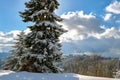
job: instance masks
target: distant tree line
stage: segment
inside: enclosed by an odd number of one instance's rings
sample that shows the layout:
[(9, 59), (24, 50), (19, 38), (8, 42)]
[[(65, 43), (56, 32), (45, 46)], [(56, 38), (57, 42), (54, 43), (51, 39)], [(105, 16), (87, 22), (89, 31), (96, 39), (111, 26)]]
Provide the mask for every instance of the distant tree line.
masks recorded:
[(104, 77), (115, 77), (112, 75), (116, 75), (113, 73), (117, 71), (115, 70), (120, 70), (120, 60), (117, 58), (106, 58), (99, 55), (94, 54), (92, 55), (71, 55), (67, 56), (63, 63), (62, 62), (62, 66), (64, 70), (64, 72), (69, 72), (85, 75), (95, 76)]

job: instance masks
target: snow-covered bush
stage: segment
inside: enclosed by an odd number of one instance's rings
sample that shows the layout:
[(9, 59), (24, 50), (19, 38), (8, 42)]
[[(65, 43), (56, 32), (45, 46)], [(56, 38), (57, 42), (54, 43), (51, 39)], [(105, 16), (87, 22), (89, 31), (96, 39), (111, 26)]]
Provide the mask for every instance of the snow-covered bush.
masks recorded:
[(117, 78), (119, 78), (120, 80), (120, 70), (119, 70), (116, 72), (115, 73), (114, 77)]

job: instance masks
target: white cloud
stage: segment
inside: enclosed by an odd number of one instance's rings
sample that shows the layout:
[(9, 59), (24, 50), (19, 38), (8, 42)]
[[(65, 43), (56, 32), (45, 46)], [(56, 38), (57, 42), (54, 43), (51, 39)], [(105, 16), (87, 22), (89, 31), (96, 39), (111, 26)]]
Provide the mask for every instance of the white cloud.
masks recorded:
[(12, 31), (11, 31), (7, 33), (6, 32), (6, 36), (9, 36), (10, 38), (10, 36), (14, 38), (18, 37), (16, 36), (22, 31), (18, 30), (14, 30)]
[(116, 29), (114, 28), (116, 27), (114, 27), (106, 29), (104, 33), (101, 34), (101, 37), (109, 38), (114, 37), (112, 38), (120, 39), (120, 32)]
[(24, 29), (25, 34), (27, 34), (31, 32), (29, 28), (28, 27), (25, 31)]
[(62, 42), (68, 42), (72, 40), (81, 40), (85, 39), (85, 36), (84, 35), (80, 35), (78, 32), (78, 30), (77, 32), (74, 28), (73, 30), (68, 30), (70, 31), (66, 33), (61, 36), (60, 39)]
[(67, 41), (70, 40), (82, 40), (87, 37), (91, 34), (94, 33), (98, 33), (102, 31), (104, 29), (100, 28), (100, 23), (99, 22), (94, 15), (90, 13), (91, 14), (84, 14), (84, 12), (82, 11), (78, 11), (74, 12), (69, 12), (66, 14), (61, 15), (62, 18), (64, 19), (62, 23), (61, 24), (69, 31), (67, 33), (62, 36), (63, 40), (66, 40), (67, 37)]
[(2, 32), (0, 32), (0, 36), (4, 36), (4, 33)]
[[(119, 48), (120, 50), (120, 45), (117, 44), (120, 44), (120, 30), (119, 28), (111, 27), (107, 27), (104, 25), (100, 25), (100, 23), (93, 14), (84, 14), (84, 12), (82, 11), (78, 11), (76, 12), (70, 12), (67, 14), (63, 14), (62, 17), (64, 19), (62, 23), (61, 23), (63, 26), (64, 27), (68, 30), (68, 32), (62, 35), (61, 38), (63, 45), (63, 52), (67, 53), (71, 53), (84, 51), (91, 52), (95, 51), (95, 52), (105, 56), (120, 56), (118, 51)], [(109, 19), (111, 15), (110, 13), (109, 15), (107, 19)], [(115, 52), (114, 54), (111, 50), (114, 50)], [(80, 14), (82, 15), (79, 15)]]
[(105, 28), (103, 33), (100, 33), (92, 34), (92, 36), (98, 39), (107, 38), (111, 38), (120, 39), (120, 33), (119, 29), (114, 28), (116, 27), (113, 27), (109, 28)]
[(6, 33), (1, 32), (0, 35), (0, 43), (7, 43), (12, 42), (15, 37), (16, 39), (16, 36), (21, 32), (17, 30), (13, 30), (13, 31)]
[[(68, 14), (64, 14), (60, 16), (64, 19), (62, 23), (61, 24), (69, 31), (61, 36), (61, 40), (64, 42), (68, 42), (72, 40), (82, 40), (86, 39), (90, 37), (93, 37), (98, 39), (107, 38), (113, 38), (120, 39), (120, 29), (118, 29), (114, 27), (107, 28), (103, 25), (102, 27), (99, 22), (94, 15), (90, 14), (84, 14), (84, 12), (83, 11), (79, 11), (75, 12), (68, 12)], [(108, 18), (109, 17), (113, 14), (107, 14), (106, 17), (107, 15), (107, 20)]]
[(75, 12), (69, 12), (66, 14), (62, 14), (61, 17), (65, 19), (69, 19), (75, 17), (73, 16), (77, 16), (81, 18), (87, 18), (85, 19), (95, 18), (95, 16), (93, 16), (91, 12), (88, 16), (86, 13), (85, 15), (83, 11), (77, 11)]
[(113, 15), (109, 13), (107, 14), (103, 17), (104, 21), (106, 21), (110, 20), (110, 19), (112, 16)]
[(111, 3), (111, 4), (106, 7), (106, 11), (109, 12), (111, 12), (115, 14), (120, 14), (120, 2), (116, 0), (115, 1)]
[[(61, 39), (63, 45), (62, 49), (64, 53), (70, 53), (84, 51), (91, 52), (95, 51), (95, 52), (100, 54), (103, 55), (114, 56), (118, 56), (119, 58), (120, 42), (120, 28), (110, 27), (106, 27), (101, 25), (99, 21), (99, 20), (96, 19), (96, 16), (91, 13), (90, 14), (86, 14), (82, 11), (78, 11), (74, 12), (70, 12), (66, 14), (61, 15), (62, 18), (64, 19), (62, 23), (59, 24), (62, 24), (64, 28), (68, 30), (68, 32), (62, 35), (60, 39)], [(19, 31), (13, 31), (6, 33), (0, 32), (0, 51), (7, 51), (12, 48), (9, 47), (12, 45), (13, 45), (13, 37), (16, 37), (17, 33), (21, 32)], [(106, 20), (108, 20), (110, 19), (110, 15), (106, 14), (106, 16), (104, 18), (106, 17)], [(28, 33), (31, 31), (28, 29), (24, 32)]]
[(6, 33), (0, 32), (0, 52), (2, 52), (2, 51), (6, 52), (10, 50), (11, 46), (13, 46), (14, 37), (15, 39), (20, 32), (19, 30), (14, 30)]
[[(12, 47), (14, 44), (14, 39), (18, 37), (16, 36), (22, 31), (18, 30), (15, 30), (5, 33), (1, 31), (0, 34), (0, 52), (4, 52), (2, 51), (7, 52), (11, 49), (11, 45)], [(30, 29), (26, 28), (28, 29), (24, 30), (25, 34), (28, 34), (30, 31)]]

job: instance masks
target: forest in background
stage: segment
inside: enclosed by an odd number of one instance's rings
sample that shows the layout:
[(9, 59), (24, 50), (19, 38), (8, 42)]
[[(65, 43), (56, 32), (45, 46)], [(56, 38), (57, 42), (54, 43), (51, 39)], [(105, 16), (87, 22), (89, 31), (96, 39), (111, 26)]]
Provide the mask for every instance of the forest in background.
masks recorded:
[(82, 55), (77, 54), (77, 55), (72, 54), (67, 56), (66, 56), (64, 60), (65, 61), (61, 63), (62, 66), (64, 70), (64, 72), (69, 73), (75, 73), (79, 74), (92, 76), (105, 77), (110, 77), (110, 78), (114, 77), (115, 73), (119, 70), (120, 70), (120, 59), (118, 58), (112, 58), (108, 57), (110, 58), (103, 57), (99, 55), (95, 54), (89, 55), (84, 54)]
[[(58, 66), (62, 67), (63, 68), (65, 73), (74, 73), (84, 75), (94, 76), (103, 77), (108, 77), (113, 78), (115, 74), (115, 71), (116, 73), (119, 69), (120, 71), (120, 59), (118, 58), (103, 57), (103, 56), (95, 54), (90, 55), (84, 54), (80, 55), (82, 54), (72, 54), (68, 55), (66, 55), (62, 56), (64, 57), (63, 61), (58, 64)], [(2, 69), (2, 65), (4, 64), (5, 60), (1, 60), (0, 58), (0, 69)]]

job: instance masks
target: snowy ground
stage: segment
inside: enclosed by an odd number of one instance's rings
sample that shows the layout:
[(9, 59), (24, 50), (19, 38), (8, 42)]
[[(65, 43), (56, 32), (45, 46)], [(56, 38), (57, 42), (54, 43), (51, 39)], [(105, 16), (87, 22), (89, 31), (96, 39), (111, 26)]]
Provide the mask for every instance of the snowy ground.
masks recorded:
[(5, 71), (1, 70), (0, 73), (0, 80), (120, 80), (120, 79), (107, 78), (95, 77), (86, 76), (80, 75), (75, 74), (71, 73), (55, 74), (51, 74), (53, 73), (49, 74), (45, 73), (41, 74), (39, 73), (35, 73), (21, 72), (16, 72), (18, 73), (10, 71)]

